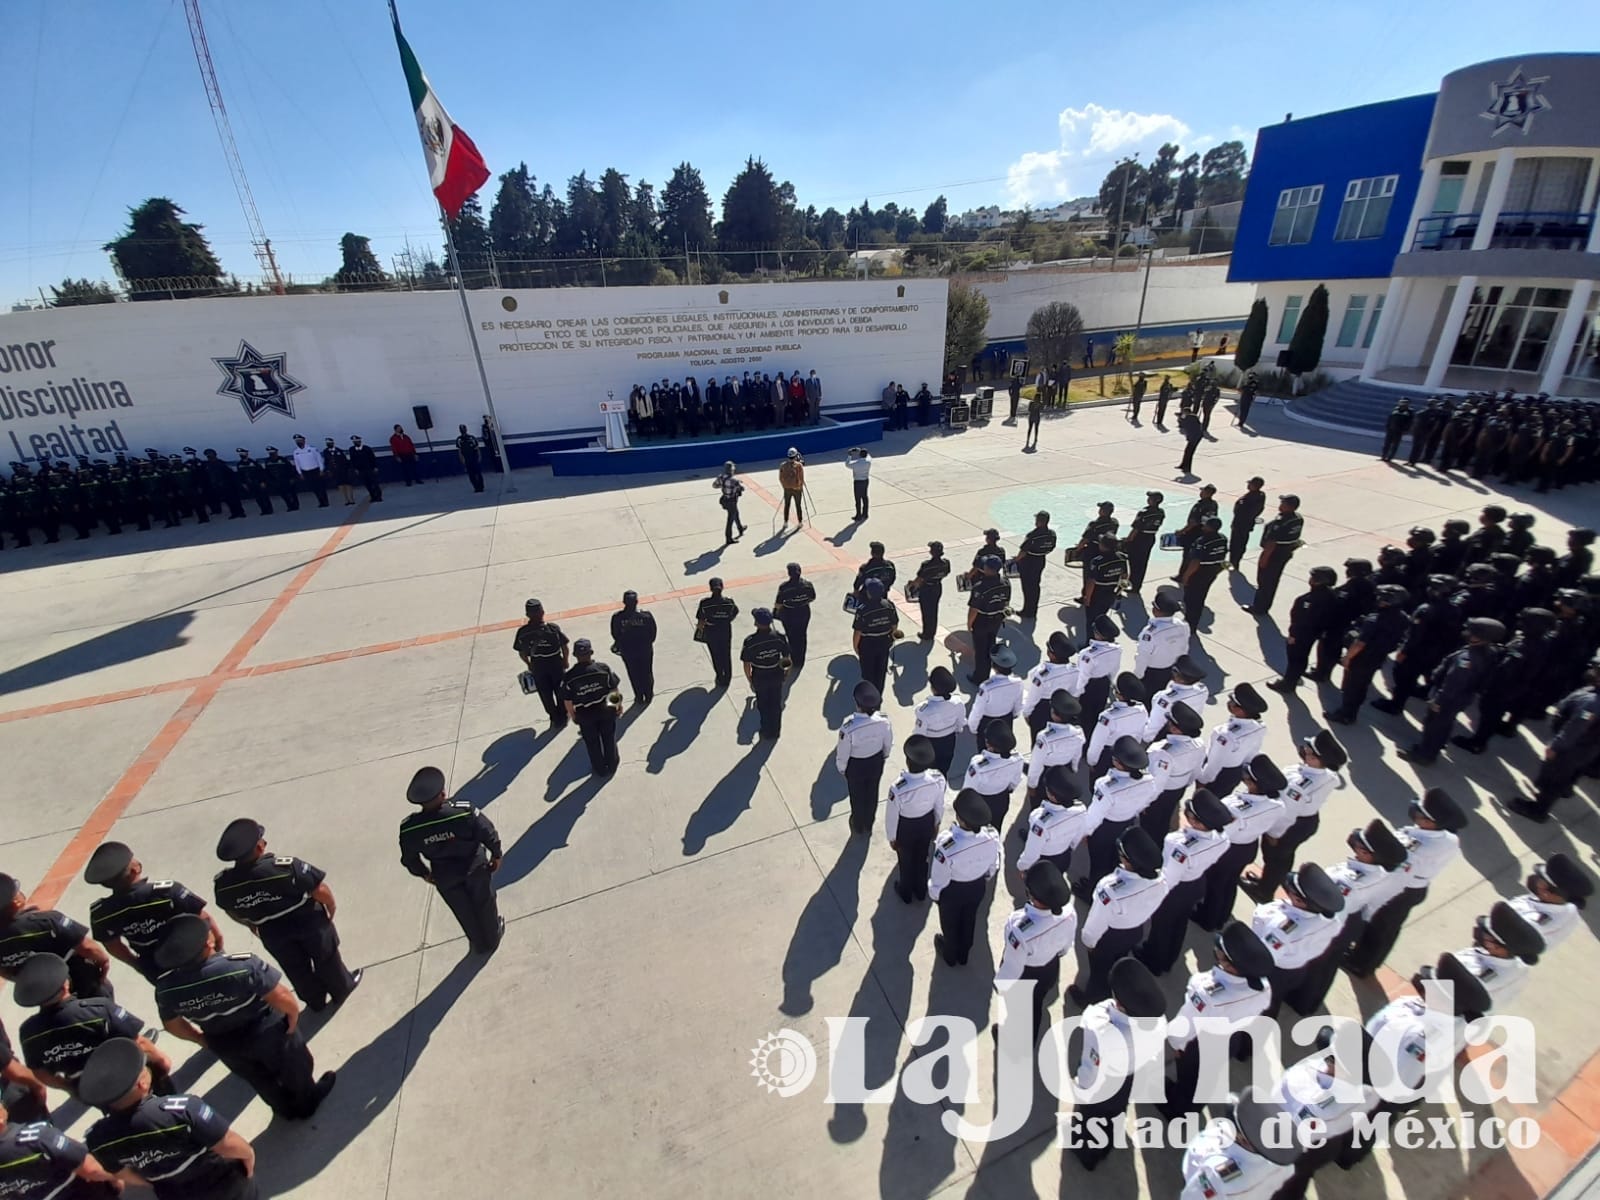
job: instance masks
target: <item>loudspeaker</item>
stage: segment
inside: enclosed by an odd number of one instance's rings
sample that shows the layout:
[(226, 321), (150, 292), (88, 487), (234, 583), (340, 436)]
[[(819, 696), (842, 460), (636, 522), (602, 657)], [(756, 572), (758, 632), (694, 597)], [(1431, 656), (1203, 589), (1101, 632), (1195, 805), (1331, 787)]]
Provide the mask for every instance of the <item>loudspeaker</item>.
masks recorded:
[(413, 405), (414, 422), (417, 428), (422, 431), (430, 431), (433, 427), (430, 409), (428, 405)]
[(1278, 352), (1276, 363), (1277, 368), (1281, 370), (1287, 370), (1290, 365), (1290, 350), (1283, 350)]

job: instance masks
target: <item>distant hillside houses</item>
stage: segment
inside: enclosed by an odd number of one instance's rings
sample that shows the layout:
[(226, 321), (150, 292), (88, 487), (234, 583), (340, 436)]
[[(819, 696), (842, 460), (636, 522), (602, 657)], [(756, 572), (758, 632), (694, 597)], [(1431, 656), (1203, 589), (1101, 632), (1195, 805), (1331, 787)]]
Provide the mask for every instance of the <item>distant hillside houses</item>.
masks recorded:
[[(983, 230), (1015, 225), (1021, 215), (1021, 210), (1002, 210), (996, 205), (971, 210), (952, 218), (951, 223), (963, 228)], [(1030, 209), (1029, 216), (1031, 221), (1041, 223), (1066, 223), (1073, 220), (1086, 219), (1092, 214), (1093, 200), (1088, 198), (1061, 202), (1053, 207)]]

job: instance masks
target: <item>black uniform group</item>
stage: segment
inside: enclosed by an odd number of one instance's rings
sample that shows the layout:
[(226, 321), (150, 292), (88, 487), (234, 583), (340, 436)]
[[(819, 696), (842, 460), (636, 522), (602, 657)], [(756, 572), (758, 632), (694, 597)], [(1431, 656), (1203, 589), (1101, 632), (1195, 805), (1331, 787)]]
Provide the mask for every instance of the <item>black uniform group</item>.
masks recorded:
[(740, 380), (728, 374), (720, 384), (713, 375), (703, 386), (692, 376), (680, 383), (664, 379), (647, 387), (637, 384), (629, 393), (628, 404), (630, 432), (637, 438), (697, 437), (703, 432), (718, 435), (792, 426), (815, 425), (819, 421), (823, 386), (814, 369), (804, 378), (798, 370), (787, 376), (780, 370), (775, 378), (762, 373), (745, 372)]
[(1545, 394), (1519, 397), (1509, 389), (1504, 393), (1481, 393), (1462, 398), (1434, 397), (1416, 409), (1409, 398), (1400, 400), (1387, 419), (1380, 458), (1394, 462), (1409, 434), (1410, 444), (1405, 459), (1410, 465), (1431, 465), (1444, 472), (1463, 471), (1478, 479), (1494, 477), (1511, 486), (1534, 482), (1537, 493), (1600, 480), (1600, 430), (1592, 404), (1554, 399)]

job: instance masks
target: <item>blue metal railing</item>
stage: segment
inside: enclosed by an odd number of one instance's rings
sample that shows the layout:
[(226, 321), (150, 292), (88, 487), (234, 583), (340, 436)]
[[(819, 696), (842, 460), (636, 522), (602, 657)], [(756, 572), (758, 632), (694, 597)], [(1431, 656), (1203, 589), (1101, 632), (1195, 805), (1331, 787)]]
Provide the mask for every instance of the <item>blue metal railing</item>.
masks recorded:
[[(1508, 248), (1584, 250), (1587, 246), (1594, 215), (1588, 212), (1522, 211), (1518, 212), (1502, 212), (1496, 220), (1489, 244), (1489, 248)], [(1458, 213), (1426, 217), (1419, 222), (1411, 250), (1469, 250), (1480, 231), (1481, 213)]]

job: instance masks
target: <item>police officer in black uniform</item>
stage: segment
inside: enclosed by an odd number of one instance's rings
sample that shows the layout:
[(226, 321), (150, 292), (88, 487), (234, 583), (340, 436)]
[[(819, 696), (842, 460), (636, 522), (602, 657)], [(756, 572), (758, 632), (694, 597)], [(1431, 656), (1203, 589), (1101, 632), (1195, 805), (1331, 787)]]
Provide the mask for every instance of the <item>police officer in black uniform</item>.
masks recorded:
[(459, 435), (455, 442), (458, 455), (475, 493), (481, 493), (485, 490), (481, 466), (481, 452), (478, 439), (469, 433), (466, 424), (458, 424)]
[(716, 687), (726, 687), (731, 682), (732, 674), (731, 645), (732, 625), (739, 612), (737, 604), (723, 594), (723, 580), (713, 577), (708, 583), (710, 594), (699, 601), (696, 612), (697, 640), (702, 640), (707, 646), (714, 670)]
[(351, 446), (347, 454), (349, 466), (358, 475), (367, 491), (371, 501), (378, 502), (383, 499), (382, 490), (378, 475), (378, 462), (374, 450), (364, 442), (360, 436), (352, 435)]
[(1248, 479), (1246, 492), (1239, 496), (1234, 503), (1230, 523), (1229, 550), (1228, 558), (1231, 569), (1238, 572), (1252, 532), (1265, 507), (1264, 479), (1258, 476)]
[(271, 515), (275, 512), (271, 497), (272, 492), (267, 467), (262, 463), (253, 459), (247, 449), (241, 447), (235, 449), (239, 457), (232, 469), (244, 494), (254, 499), (261, 515)]
[(653, 648), (658, 633), (654, 614), (639, 609), (637, 591), (629, 590), (623, 594), (623, 609), (611, 615), (610, 628), (614, 651), (622, 657), (635, 704), (648, 704), (653, 697)]
[(57, 956), (65, 961), (73, 994), (81, 998), (114, 996), (114, 989), (109, 979), (110, 955), (90, 935), (89, 929), (64, 913), (29, 906), (27, 896), (13, 876), (0, 874), (0, 978), (13, 979), (28, 958), (41, 954)]
[(1050, 514), (1045, 511), (1035, 513), (1035, 527), (1024, 538), (1018, 552), (1017, 561), (1023, 596), (1023, 606), (1017, 616), (1027, 619), (1036, 619), (1040, 595), (1040, 586), (1047, 556), (1057, 547), (1057, 535), (1049, 528)]
[(399, 835), (402, 865), (412, 874), (434, 885), (460, 924), (474, 953), (493, 954), (503, 934), (504, 920), (499, 918), (491, 875), (500, 868), (502, 853), (500, 838), (492, 822), (468, 802), (448, 800), (444, 773), (434, 766), (418, 769), (407, 789), (407, 800), (420, 809), (402, 822)]
[(1408, 598), (1406, 590), (1398, 585), (1388, 584), (1376, 588), (1376, 609), (1365, 616), (1355, 630), (1354, 639), (1342, 659), (1344, 672), (1341, 683), (1341, 704), (1322, 713), (1328, 720), (1343, 724), (1353, 724), (1362, 705), (1366, 700), (1373, 680), (1390, 654), (1399, 647), (1406, 635), (1409, 622), (1404, 606)]
[(1212, 515), (1204, 520), (1201, 533), (1189, 545), (1187, 555), (1188, 560), (1183, 573), (1183, 608), (1185, 616), (1192, 628), (1197, 627), (1205, 610), (1205, 604), (1211, 585), (1222, 571), (1227, 560), (1228, 540), (1221, 532), (1221, 519)]
[(239, 519), (245, 516), (242, 504), (243, 493), (239, 476), (218, 455), (215, 449), (208, 448), (204, 452), (202, 467), (205, 472), (209, 493), (219, 504), (225, 502), (229, 509), (230, 519)]
[(107, 1113), (85, 1133), (85, 1146), (105, 1170), (151, 1186), (158, 1200), (256, 1200), (259, 1194), (254, 1177), (255, 1157), (252, 1146), (198, 1095), (154, 1096), (140, 1047), (128, 1039), (108, 1040), (92, 1053), (79, 1080), (79, 1098)]
[(1372, 582), (1373, 564), (1367, 559), (1352, 558), (1345, 561), (1345, 582), (1334, 589), (1335, 607), (1318, 647), (1315, 669), (1306, 674), (1317, 681), (1328, 681), (1334, 667), (1343, 656), (1345, 633), (1375, 607), (1376, 585)]
[(620, 681), (608, 665), (594, 660), (592, 643), (586, 638), (580, 638), (573, 645), (573, 654), (578, 660), (562, 679), (561, 692), (569, 716), (575, 721), (589, 757), (591, 771), (595, 776), (606, 777), (615, 773), (619, 762), (616, 740), (616, 726), (621, 704)]
[(1600, 656), (1588, 663), (1584, 686), (1573, 691), (1557, 703), (1551, 724), (1554, 736), (1545, 750), (1533, 783), (1532, 798), (1514, 794), (1506, 801), (1508, 809), (1525, 818), (1540, 823), (1547, 821), (1555, 803), (1571, 793), (1580, 776), (1600, 761)]
[(1161, 527), (1165, 519), (1165, 512), (1161, 506), (1164, 500), (1163, 493), (1156, 491), (1147, 492), (1147, 504), (1132, 518), (1129, 535), (1123, 544), (1122, 548), (1129, 561), (1129, 589), (1135, 592), (1141, 591), (1148, 566), (1148, 561)]
[(263, 825), (250, 818), (237, 818), (224, 829), (216, 848), (218, 859), (234, 864), (215, 875), (214, 893), (219, 909), (255, 933), (286, 975), (297, 994), (312, 1012), (342, 1004), (362, 979), (362, 970), (351, 972), (342, 960), (334, 919), (337, 904), (322, 870), (293, 856), (269, 856)]
[(995, 639), (1001, 629), (1011, 597), (1010, 582), (1000, 574), (1002, 560), (998, 554), (990, 554), (981, 559), (982, 573), (974, 577), (969, 594), (969, 607), (967, 625), (972, 637), (974, 653), (974, 670), (968, 677), (973, 684), (980, 685), (988, 678), (990, 671), (990, 657)]
[(277, 447), (268, 445), (266, 459), (263, 464), (269, 486), (283, 501), (288, 511), (295, 511), (299, 510), (298, 481), (292, 462), (282, 457)]
[(121, 1183), (94, 1158), (83, 1144), (65, 1135), (48, 1123), (21, 1121), (0, 1105), (0, 1192), (10, 1200), (107, 1200), (121, 1194)]
[(944, 547), (941, 541), (928, 542), (929, 557), (920, 564), (914, 578), (908, 585), (908, 599), (914, 598), (920, 606), (922, 622), (918, 640), (935, 641), (939, 606), (942, 596), (943, 580), (949, 575), (951, 568), (949, 562), (944, 557)]
[(1336, 617), (1339, 603), (1333, 588), (1338, 576), (1332, 567), (1319, 565), (1311, 569), (1308, 578), (1309, 590), (1296, 598), (1291, 608), (1285, 651), (1286, 661), (1281, 676), (1267, 684), (1269, 688), (1284, 693), (1292, 692), (1306, 673), (1311, 653)]
[(852, 592), (859, 600), (864, 598), (864, 591), (867, 581), (875, 579), (881, 583), (886, 594), (893, 587), (897, 574), (895, 565), (885, 558), (885, 548), (883, 543), (874, 541), (869, 544), (869, 559), (860, 567), (852, 585)]
[(219, 954), (210, 927), (198, 917), (186, 914), (169, 923), (155, 954), (163, 973), (155, 985), (156, 1004), (165, 1028), (175, 1036), (210, 1049), (229, 1069), (243, 1078), (279, 1116), (291, 1119), (308, 1119), (335, 1085), (335, 1072), (329, 1071), (314, 1079), (313, 1059), (298, 1029), (300, 1005), (275, 968), (251, 954)]
[(53, 954), (36, 954), (26, 962), (16, 976), (14, 997), (19, 1006), (40, 1010), (24, 1020), (19, 1030), (19, 1041), (27, 1064), (45, 1084), (75, 1094), (77, 1081), (91, 1052), (114, 1036), (134, 1040), (144, 1052), (151, 1067), (154, 1091), (165, 1096), (176, 1090), (170, 1077), (173, 1065), (169, 1057), (143, 1036), (144, 1021), (107, 998), (78, 999), (72, 996), (65, 962)]
[(899, 612), (886, 593), (886, 585), (877, 578), (868, 578), (863, 585), (864, 601), (856, 611), (853, 624), (853, 647), (858, 657), (862, 679), (870, 683), (881, 693), (885, 688), (891, 650), (899, 630)]
[(801, 564), (792, 562), (786, 565), (788, 578), (778, 587), (773, 608), (775, 619), (782, 623), (784, 634), (789, 646), (793, 669), (798, 670), (806, 659), (808, 631), (812, 605), (816, 599), (815, 586), (803, 577)]
[(111, 955), (128, 964), (153, 983), (160, 973), (154, 954), (167, 925), (179, 915), (198, 914), (213, 932), (218, 950), (223, 949), (223, 934), (206, 908), (205, 900), (176, 881), (148, 881), (129, 847), (120, 842), (107, 842), (95, 849), (84, 871), (85, 882), (110, 888), (111, 894), (90, 904), (90, 926), (95, 937)]
[(1101, 535), (1098, 548), (1084, 566), (1085, 592), (1085, 647), (1092, 637), (1093, 629), (1099, 618), (1107, 614), (1118, 599), (1120, 589), (1130, 570), (1128, 557), (1119, 547), (1117, 540), (1113, 534)]
[(1405, 435), (1411, 428), (1416, 415), (1411, 409), (1409, 398), (1402, 397), (1387, 418), (1385, 424), (1385, 432), (1379, 459), (1386, 462), (1392, 461)]
[(1274, 600), (1283, 572), (1301, 543), (1305, 519), (1299, 514), (1300, 498), (1294, 494), (1280, 494), (1277, 516), (1264, 526), (1259, 542), (1260, 550), (1257, 565), (1257, 590), (1251, 604), (1241, 606), (1252, 615), (1267, 615)]
[(1420, 764), (1433, 763), (1446, 743), (1458, 714), (1474, 700), (1487, 682), (1501, 643), (1505, 640), (1506, 630), (1502, 622), (1486, 617), (1478, 617), (1467, 620), (1465, 630), (1467, 646), (1445, 658), (1434, 671), (1428, 696), (1428, 709), (1418, 741), (1410, 747), (1398, 751), (1398, 756), (1405, 761)]
[(772, 629), (773, 615), (767, 608), (757, 608), (751, 613), (757, 630), (745, 638), (741, 651), (741, 660), (746, 678), (752, 689), (760, 721), (759, 733), (762, 740), (775, 740), (780, 736), (784, 701), (783, 684), (791, 664), (790, 648), (787, 639)]
[(525, 603), (526, 623), (518, 629), (514, 639), (514, 648), (532, 676), (542, 704), (550, 719), (552, 732), (564, 727), (568, 719), (558, 694), (561, 681), (569, 665), (568, 639), (558, 625), (545, 621), (543, 603), (530, 597)]
[(1373, 707), (1386, 713), (1399, 714), (1410, 698), (1425, 691), (1424, 682), (1429, 679), (1441, 660), (1459, 644), (1461, 622), (1449, 598), (1456, 582), (1452, 576), (1435, 574), (1426, 577), (1427, 599), (1413, 609), (1405, 637), (1394, 661), (1392, 676), (1392, 697), (1373, 700)]

